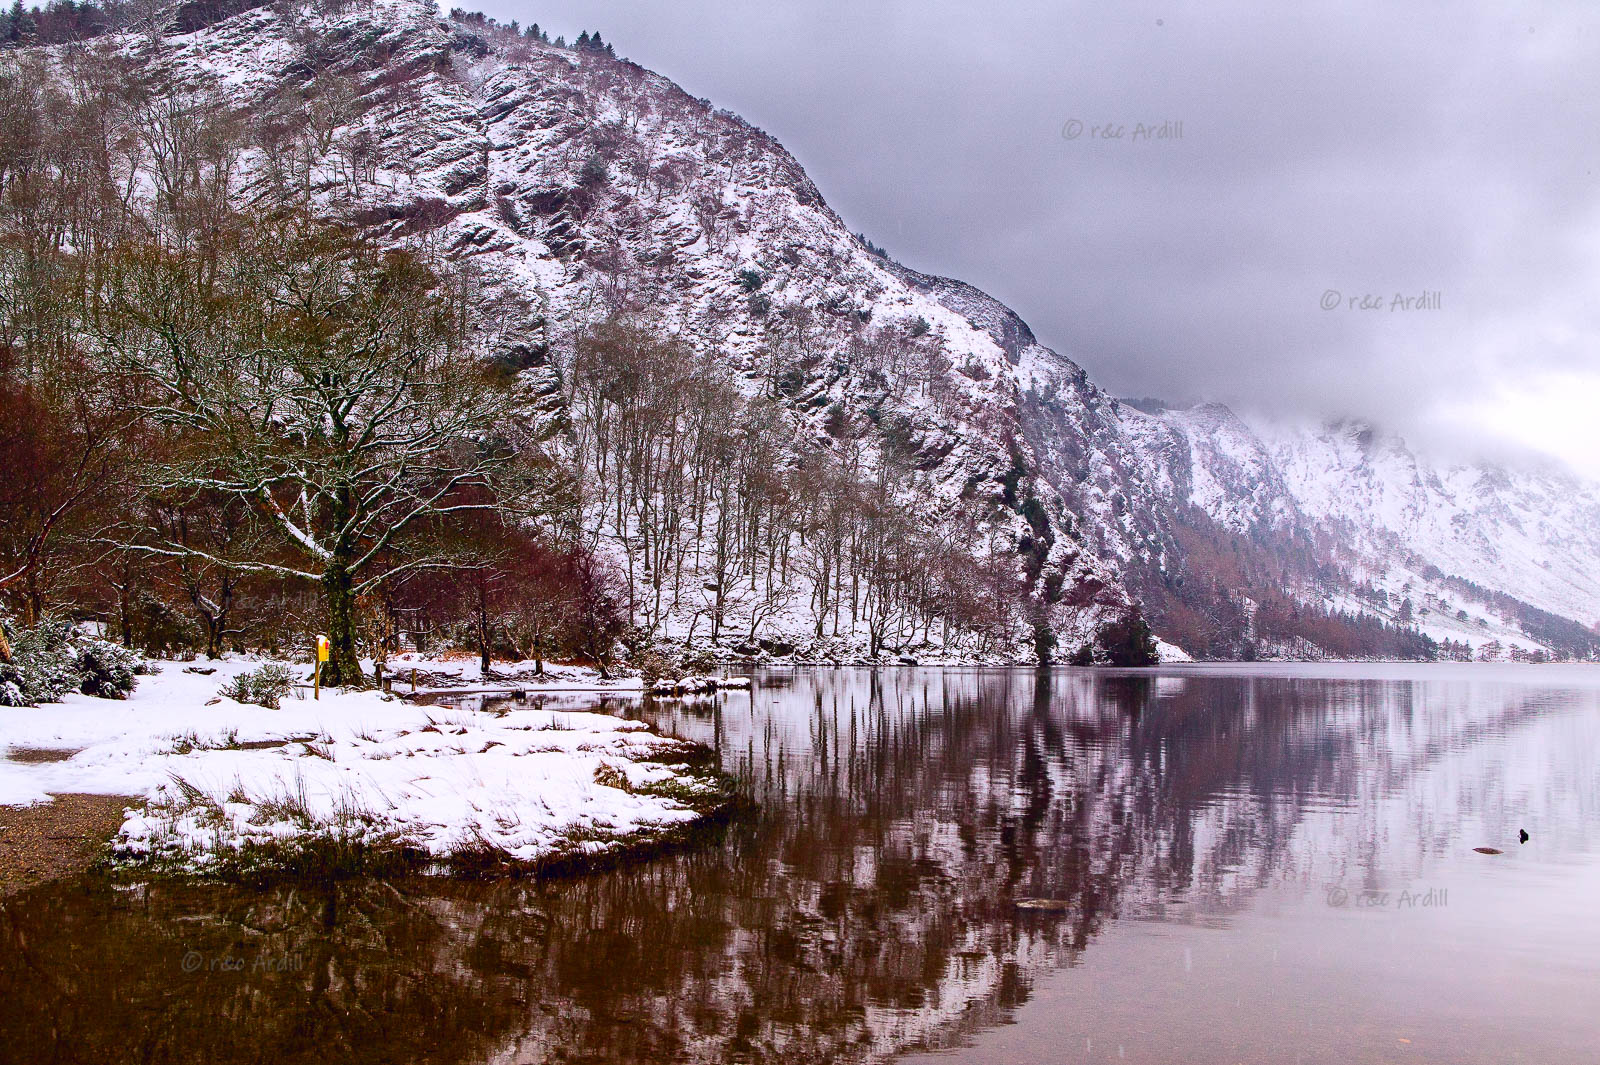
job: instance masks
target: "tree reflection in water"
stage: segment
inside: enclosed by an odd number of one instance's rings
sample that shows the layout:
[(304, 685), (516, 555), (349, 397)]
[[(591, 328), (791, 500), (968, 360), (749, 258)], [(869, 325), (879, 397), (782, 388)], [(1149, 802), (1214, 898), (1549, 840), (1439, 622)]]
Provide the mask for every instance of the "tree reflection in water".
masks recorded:
[[(1484, 740), (1541, 723), (1561, 708), (1594, 706), (1594, 695), (1475, 683), (906, 669), (769, 673), (751, 693), (644, 708), (663, 727), (713, 745), (761, 808), (702, 848), (594, 875), (551, 882), (362, 881), (264, 890), (164, 883), (117, 889), (94, 880), (42, 888), (0, 907), (0, 1040), (6, 1061), (321, 1062), (868, 1060), (1000, 1022), (1046, 969), (1071, 963), (1108, 921), (1122, 916), (1221, 921), (1262, 889), (1307, 882), (1311, 869), (1336, 868), (1361, 880), (1406, 874), (1441, 838), (1395, 822), (1394, 799), (1426, 775), (1444, 820), (1470, 808), (1497, 769)], [(1333, 814), (1358, 827), (1331, 834), (1321, 827)]]

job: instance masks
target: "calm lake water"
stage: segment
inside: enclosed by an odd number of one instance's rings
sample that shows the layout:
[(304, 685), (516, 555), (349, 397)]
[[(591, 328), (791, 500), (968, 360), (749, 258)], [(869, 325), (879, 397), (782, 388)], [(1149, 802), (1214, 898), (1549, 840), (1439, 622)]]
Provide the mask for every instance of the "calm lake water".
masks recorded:
[(1173, 668), (1135, 675), (1067, 670), (808, 670), (759, 673), (753, 692), (631, 709), (669, 731), (713, 745), (759, 806), (701, 848), (590, 876), (548, 883), (352, 882), (329, 888), (109, 887), (96, 880), (46, 887), (0, 904), (0, 1062), (811, 1062), (815, 1061), (1241, 1063), (1586, 1063), (1600, 1060), (1600, 668), (1443, 666)]

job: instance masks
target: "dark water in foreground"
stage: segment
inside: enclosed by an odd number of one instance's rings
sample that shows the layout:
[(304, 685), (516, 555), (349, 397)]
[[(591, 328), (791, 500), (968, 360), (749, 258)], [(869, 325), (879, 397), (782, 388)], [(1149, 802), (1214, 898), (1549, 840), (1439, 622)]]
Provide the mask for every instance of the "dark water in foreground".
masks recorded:
[(1169, 670), (1143, 676), (917, 669), (766, 673), (753, 692), (645, 709), (663, 728), (716, 745), (762, 808), (701, 849), (579, 879), (548, 883), (354, 882), (334, 888), (52, 885), (0, 904), (0, 1062), (213, 1062), (862, 1061), (935, 1051), (940, 1062), (1594, 1063), (1600, 1054), (1600, 669), (1541, 667), (1376, 667)]

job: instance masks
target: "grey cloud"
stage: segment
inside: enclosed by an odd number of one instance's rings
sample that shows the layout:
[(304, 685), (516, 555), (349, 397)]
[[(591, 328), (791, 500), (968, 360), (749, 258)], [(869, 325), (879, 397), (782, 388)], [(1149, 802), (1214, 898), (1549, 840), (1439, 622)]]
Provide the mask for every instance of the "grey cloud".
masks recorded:
[[(1001, 9), (936, 2), (736, 4), (727, 0), (555, 2), (530, 7), (496, 1), (486, 11), (567, 34), (596, 27), (624, 54), (766, 128), (794, 153), (842, 215), (912, 267), (966, 279), (1015, 307), (1040, 336), (1118, 394), (1221, 401), (1287, 415), (1362, 414), (1404, 430), (1434, 404), (1492, 392), (1498, 382), (1544, 367), (1600, 371), (1595, 285), (1600, 273), (1600, 11), (1583, 4), (1422, 3), (1399, 10), (1385, 4), (1010, 4)], [(1071, 118), (1090, 124), (1183, 121), (1183, 139), (1137, 143), (1061, 135)], [(1370, 313), (1319, 307), (1328, 289), (1347, 295), (1440, 292), (1439, 310)]]

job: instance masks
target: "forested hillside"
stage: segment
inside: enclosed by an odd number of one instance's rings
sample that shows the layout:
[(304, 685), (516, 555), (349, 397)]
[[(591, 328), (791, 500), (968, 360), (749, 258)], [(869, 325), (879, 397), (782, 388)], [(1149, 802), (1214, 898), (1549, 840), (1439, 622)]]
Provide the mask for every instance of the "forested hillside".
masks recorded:
[[(1441, 639), (1581, 656), (1596, 610), (1575, 569), (1521, 567), (1504, 583), (1440, 535), (1416, 558), (1315, 500), (1316, 478), (1231, 418), (1120, 403), (982, 291), (903, 266), (843, 223), (787, 151), (761, 131), (617, 55), (619, 46), (587, 31), (574, 41), (413, 0), (212, 5), (52, 7), (6, 24), (0, 77), (0, 356), (5, 366), (0, 597), (18, 627), (52, 614), (97, 621), (125, 644), (159, 650), (299, 647), (316, 630), (334, 635), (338, 678), (404, 644), (469, 649), (473, 654), (642, 661), (693, 654), (807, 659), (1148, 662), (1149, 630), (1203, 657), (1434, 657)], [(1485, 606), (1468, 629), (1435, 628), (1431, 605), (1402, 617), (1401, 598), (1444, 593), (1448, 576), (1550, 615)], [(1478, 537), (1510, 544), (1504, 521)]]
[[(712, 166), (751, 167), (821, 223), (837, 223), (800, 172), (745, 126), (593, 47), (584, 55), (479, 24), (471, 34), (409, 4), (367, 9), (257, 9), (190, 36), (117, 34), (6, 55), (0, 90), (7, 144), (0, 165), (7, 438), (3, 593), (23, 626), (54, 612), (98, 619), (127, 643), (158, 649), (275, 646), (322, 625), (336, 638), (335, 677), (357, 676), (356, 658), (398, 638), (466, 643), (486, 654), (638, 655), (658, 640), (751, 654), (1025, 656), (1067, 639), (1077, 649), (1131, 604), (1061, 528), (1061, 501), (1042, 496), (981, 359), (1001, 354), (983, 333), (932, 304), (880, 318), (849, 282), (890, 277), (859, 243), (751, 243)], [(585, 228), (633, 223), (650, 200), (671, 241), (591, 247)], [(644, 123), (719, 159), (637, 157)], [(485, 128), (485, 111), (535, 131), (570, 121), (558, 146)], [(677, 261), (684, 249), (724, 265), (715, 277)], [(532, 73), (525, 65), (545, 64), (595, 97)], [(946, 332), (962, 331), (967, 363), (957, 370)], [(674, 304), (663, 293), (687, 287), (708, 305)], [(486, 166), (491, 135), (509, 158)], [(270, 82), (235, 60), (269, 64)], [(493, 176), (508, 164), (527, 189)]]

